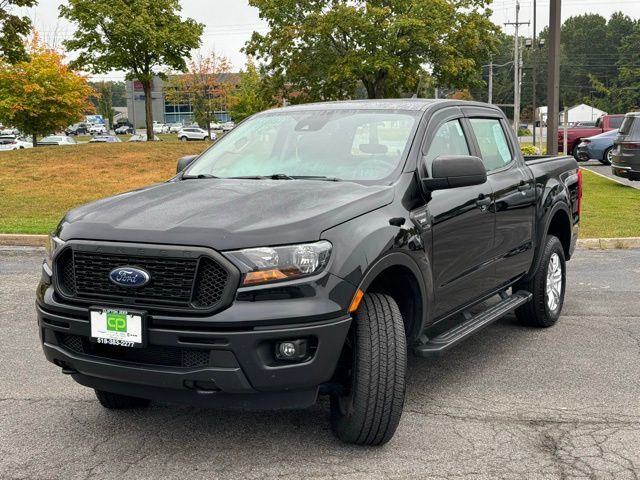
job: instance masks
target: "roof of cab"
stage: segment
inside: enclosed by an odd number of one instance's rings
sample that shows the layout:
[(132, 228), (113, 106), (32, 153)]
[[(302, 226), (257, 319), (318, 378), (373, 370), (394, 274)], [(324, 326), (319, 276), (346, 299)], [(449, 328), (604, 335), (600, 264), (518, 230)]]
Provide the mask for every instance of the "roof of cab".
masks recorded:
[(489, 104), (478, 102), (447, 99), (402, 98), (400, 99), (351, 100), (310, 103), (294, 105), (276, 109), (274, 110), (299, 111), (338, 110), (377, 110), (424, 111), (431, 107), (448, 105), (451, 106), (479, 106), (493, 108), (498, 108)]

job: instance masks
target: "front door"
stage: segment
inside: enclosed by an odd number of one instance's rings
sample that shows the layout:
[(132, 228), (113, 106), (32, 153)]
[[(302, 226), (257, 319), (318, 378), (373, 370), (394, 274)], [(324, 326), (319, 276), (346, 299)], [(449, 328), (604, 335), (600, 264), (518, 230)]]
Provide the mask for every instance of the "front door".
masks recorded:
[[(432, 318), (437, 319), (469, 303), (494, 287), (494, 274), (490, 256), (494, 241), (494, 215), (492, 211), (493, 191), (488, 182), (483, 185), (455, 188), (432, 192), (427, 205), (431, 223), (432, 245), (432, 266), (434, 286), (435, 307)], [(469, 155), (471, 151), (468, 133), (465, 129), (460, 110), (456, 108), (436, 115), (431, 120), (437, 127), (427, 132), (422, 159), (429, 174), (434, 158), (445, 155)]]

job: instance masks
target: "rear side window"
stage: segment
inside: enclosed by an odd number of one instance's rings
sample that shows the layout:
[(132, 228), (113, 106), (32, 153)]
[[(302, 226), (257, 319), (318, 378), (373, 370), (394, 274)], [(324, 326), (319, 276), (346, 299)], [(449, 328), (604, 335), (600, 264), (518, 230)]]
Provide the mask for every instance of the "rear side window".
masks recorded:
[(619, 129), (621, 126), (625, 117), (613, 117), (609, 119), (609, 127), (613, 129)]
[(445, 123), (439, 127), (424, 157), (425, 161), (429, 164), (436, 158), (443, 155), (469, 155), (470, 151), (462, 128), (459, 120), (454, 120)]
[(620, 134), (625, 135), (629, 134), (631, 131), (636, 117), (630, 116), (629, 117), (625, 117), (624, 120), (621, 125), (619, 131)]
[(509, 146), (508, 140), (501, 123), (498, 119), (475, 118), (470, 120), (471, 125), (479, 146), (483, 163), (488, 172), (499, 169), (508, 165), (513, 159), (513, 155)]

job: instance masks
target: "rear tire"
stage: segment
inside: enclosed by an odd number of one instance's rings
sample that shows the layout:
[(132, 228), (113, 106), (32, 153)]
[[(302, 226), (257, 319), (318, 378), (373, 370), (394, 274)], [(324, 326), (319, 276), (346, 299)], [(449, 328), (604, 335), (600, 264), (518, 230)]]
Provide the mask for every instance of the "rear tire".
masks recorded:
[(514, 291), (522, 289), (532, 293), (533, 297), (530, 302), (516, 309), (516, 316), (522, 323), (536, 327), (545, 328), (553, 326), (559, 319), (564, 301), (566, 282), (564, 250), (560, 241), (557, 237), (547, 234), (543, 248), (542, 259), (534, 275), (528, 280), (514, 286)]
[(349, 338), (345, 344), (345, 352), (349, 353), (351, 362), (345, 392), (340, 395), (333, 395), (331, 399), (331, 423), (334, 434), (340, 439), (348, 443), (373, 446), (382, 445), (391, 439), (397, 428), (402, 414), (405, 392), (405, 380), (407, 356), (404, 326), (400, 311), (395, 301), (388, 294), (365, 294), (359, 309), (354, 316)]
[(95, 394), (99, 402), (104, 408), (116, 410), (122, 409), (145, 408), (152, 402), (148, 399), (133, 397), (117, 394), (96, 389)]

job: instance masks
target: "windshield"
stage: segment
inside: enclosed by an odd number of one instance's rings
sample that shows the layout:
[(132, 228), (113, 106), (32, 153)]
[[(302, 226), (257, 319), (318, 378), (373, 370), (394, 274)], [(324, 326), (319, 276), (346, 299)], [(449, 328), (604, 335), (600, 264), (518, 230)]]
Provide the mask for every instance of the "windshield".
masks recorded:
[(291, 178), (306, 177), (324, 177), (356, 181), (373, 181), (385, 179), (393, 173), (400, 165), (419, 118), (419, 112), (406, 112), (359, 110), (289, 111), (284, 110), (259, 115), (248, 120), (226, 135), (215, 145), (204, 153), (185, 173), (185, 178), (201, 176), (230, 177), (269, 177), (280, 174)]

